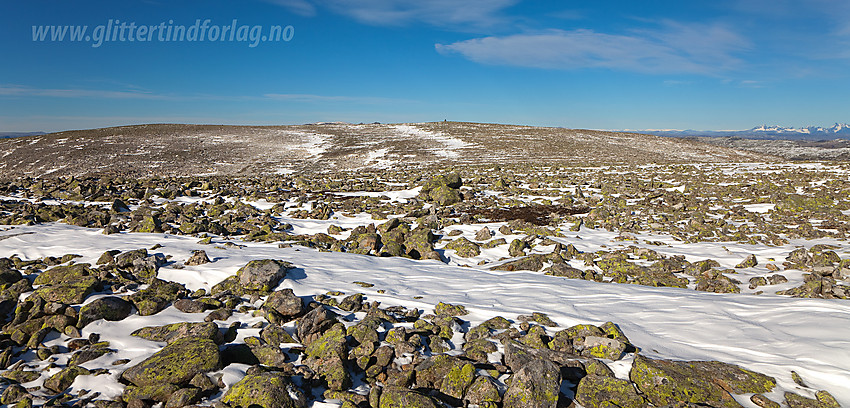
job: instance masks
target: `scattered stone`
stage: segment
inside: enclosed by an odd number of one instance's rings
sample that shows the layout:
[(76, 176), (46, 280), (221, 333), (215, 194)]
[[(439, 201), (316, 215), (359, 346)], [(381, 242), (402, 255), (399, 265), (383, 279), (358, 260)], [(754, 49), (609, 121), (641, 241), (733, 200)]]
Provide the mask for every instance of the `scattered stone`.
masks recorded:
[(754, 254), (749, 254), (742, 262), (735, 266), (737, 268), (749, 268), (757, 266), (758, 264), (756, 257)]
[(90, 323), (97, 320), (102, 319), (109, 321), (119, 321), (124, 319), (132, 313), (132, 304), (124, 299), (112, 296), (108, 296), (97, 299), (81, 308), (79, 314), (79, 321), (76, 326), (81, 329)]
[(138, 386), (144, 386), (166, 384), (182, 385), (186, 384), (197, 374), (216, 370), (221, 368), (218, 346), (211, 339), (199, 337), (187, 337), (173, 341), (147, 359), (121, 373), (121, 378)]
[(265, 408), (307, 408), (307, 400), (304, 394), (292, 381), (289, 377), (281, 373), (273, 372), (265, 372), (257, 374), (247, 374), (237, 383), (232, 385), (222, 397), (221, 401), (233, 408), (247, 408), (257, 406)]
[(211, 262), (204, 250), (198, 250), (193, 252), (192, 256), (183, 264), (189, 266), (195, 266), (205, 264)]
[(262, 292), (269, 292), (275, 288), (281, 279), (285, 277), (288, 270), (294, 268), (294, 265), (285, 261), (269, 259), (255, 260), (251, 261), (240, 269), (237, 273), (238, 280), (242, 287), (248, 290), (256, 290)]

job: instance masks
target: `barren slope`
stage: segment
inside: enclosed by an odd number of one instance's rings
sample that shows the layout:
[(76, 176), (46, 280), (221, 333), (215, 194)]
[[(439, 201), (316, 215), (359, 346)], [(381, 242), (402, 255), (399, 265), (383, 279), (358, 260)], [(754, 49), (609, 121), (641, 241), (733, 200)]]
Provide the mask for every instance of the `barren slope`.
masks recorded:
[(4, 140), (0, 140), (0, 169), (4, 178), (23, 176), (122, 174), (135, 176), (213, 174), (228, 175), (340, 170), (462, 164), (545, 164), (582, 165), (629, 163), (719, 162), (774, 161), (776, 157), (735, 150), (694, 141), (625, 133), (504, 125), (449, 122), (418, 124), (320, 124), (285, 126), (229, 126), (157, 124), (74, 131)]

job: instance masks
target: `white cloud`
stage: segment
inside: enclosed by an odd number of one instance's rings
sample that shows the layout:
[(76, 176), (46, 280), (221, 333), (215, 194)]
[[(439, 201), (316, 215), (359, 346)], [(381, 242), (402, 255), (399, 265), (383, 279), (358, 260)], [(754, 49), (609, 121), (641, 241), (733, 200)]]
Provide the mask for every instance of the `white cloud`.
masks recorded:
[(600, 33), (592, 30), (580, 29), (567, 31), (554, 29), (536, 33), (528, 33), (505, 36), (493, 36), (468, 40), (445, 45), (436, 44), (437, 51), (444, 54), (459, 54), (473, 61), (486, 64), (518, 66), (549, 69), (562, 69), (601, 68), (658, 74), (679, 73), (714, 74), (731, 69), (740, 64), (740, 60), (732, 54), (749, 46), (746, 41), (729, 29), (718, 25), (688, 25), (676, 23), (664, 23), (660, 29), (636, 31), (629, 35)]
[(306, 0), (263, 0), (263, 1), (283, 7), (296, 14), (304, 16), (313, 16), (316, 14), (316, 10), (315, 6)]
[(198, 100), (223, 101), (243, 100), (248, 101), (285, 101), (314, 103), (331, 102), (347, 102), (367, 104), (398, 103), (404, 103), (415, 102), (410, 100), (368, 96), (345, 96), (302, 94), (271, 93), (260, 95), (249, 95), (237, 96), (202, 94), (181, 95), (173, 94), (158, 94), (153, 92), (136, 90), (109, 90), (85, 89), (35, 88), (19, 85), (6, 85), (0, 84), (0, 97), (33, 97), (66, 98), (124, 99), (135, 99), (181, 101), (194, 101)]
[(521, 0), (426, 0), (307, 0), (262, 0), (269, 3), (276, 4), (298, 14), (311, 16), (316, 14), (318, 8), (325, 8), (335, 13), (347, 16), (365, 24), (395, 26), (405, 25), (418, 22), (441, 27), (450, 26), (468, 28), (488, 27), (508, 20), (500, 13), (505, 9), (518, 3)]
[(0, 96), (36, 96), (49, 97), (72, 98), (92, 98), (115, 99), (167, 99), (167, 96), (144, 91), (132, 90), (102, 90), (80, 89), (42, 88), (34, 88), (17, 85), (0, 85)]

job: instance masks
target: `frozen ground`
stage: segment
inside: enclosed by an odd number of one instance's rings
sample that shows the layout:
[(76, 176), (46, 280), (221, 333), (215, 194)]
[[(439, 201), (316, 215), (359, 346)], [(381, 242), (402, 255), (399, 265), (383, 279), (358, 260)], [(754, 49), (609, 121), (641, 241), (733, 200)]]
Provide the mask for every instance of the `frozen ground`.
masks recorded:
[[(189, 290), (210, 289), (253, 259), (286, 259), (297, 267), (278, 285), (305, 299), (333, 291), (364, 294), (367, 300), (431, 312), (438, 301), (467, 307), (470, 328), (496, 315), (517, 321), (519, 316), (543, 311), (560, 326), (546, 329), (549, 334), (577, 324), (615, 322), (644, 356), (681, 360), (714, 360), (738, 365), (776, 378), (778, 385), (767, 397), (780, 402), (786, 390), (812, 398), (816, 390), (828, 390), (845, 407), (850, 403), (850, 300), (804, 299), (775, 294), (804, 284), (806, 271), (783, 263), (792, 251), (817, 245), (835, 251), (837, 274), (845, 269), (850, 250), (845, 234), (848, 215), (846, 165), (721, 164), (717, 165), (531, 169), (498, 172), (476, 167), (464, 175), (464, 202), (442, 206), (423, 196), (425, 178), (414, 173), (344, 174), (309, 181), (287, 171), (270, 180), (172, 180), (129, 187), (121, 180), (109, 185), (115, 195), (124, 194), (131, 210), (115, 214), (111, 201), (93, 193), (71, 194), (92, 187), (72, 180), (8, 189), (2, 197), (4, 211), (20, 215), (18, 204), (81, 205), (111, 213), (110, 222), (130, 231), (151, 211), (161, 214), (166, 233), (104, 233), (101, 228), (82, 228), (58, 222), (0, 227), (0, 256), (31, 260), (79, 253), (75, 262), (95, 263), (104, 251), (146, 249), (169, 257), (157, 277), (184, 284)], [(519, 239), (533, 243), (521, 256), (553, 254), (557, 244), (570, 245), (583, 254), (567, 260), (573, 268), (603, 272), (598, 265), (606, 255), (648, 249), (667, 259), (682, 255), (689, 263), (713, 258), (724, 276), (736, 280), (740, 293), (721, 294), (696, 291), (698, 277), (677, 272), (675, 277), (688, 280), (685, 288), (606, 283), (544, 275), (548, 263), (536, 271), (500, 271), (491, 269), (522, 258), (509, 252), (509, 245)], [(171, 306), (154, 316), (133, 315), (119, 322), (96, 321), (85, 327), (83, 337), (96, 332), (116, 351), (84, 364), (88, 369), (108, 369), (112, 374), (78, 376), (70, 392), (98, 392), (107, 398), (121, 395), (120, 373), (162, 348), (163, 344), (129, 336), (138, 327), (204, 320), (205, 314), (185, 314)], [(288, 244), (323, 235), (349, 245), (354, 228), (375, 224), (385, 237), (381, 224), (398, 217), (411, 226), (437, 219), (435, 248), (445, 262), (358, 254), (326, 251)], [(213, 235), (210, 242), (199, 241), (205, 234), (186, 234), (179, 217), (215, 218), (223, 223), (228, 215), (251, 214), (233, 225), (259, 220), (285, 238), (255, 243), (240, 235)], [(515, 208), (586, 202), (594, 209), (539, 226), (470, 216), (477, 208)], [(24, 386), (36, 387), (67, 363), (67, 353), (54, 361), (39, 361), (31, 350), (21, 357), (42, 376)], [(237, 341), (260, 334), (252, 325), (266, 321), (247, 312), (216, 322), (223, 331), (236, 321), (242, 323)], [(228, 387), (243, 377), (248, 365), (232, 364), (215, 374)], [(482, 245), (479, 255), (463, 256), (445, 246), (461, 238)], [(633, 354), (617, 361), (605, 361), (618, 377), (627, 379)], [(749, 288), (748, 281), (780, 272), (788, 282)], [(184, 266), (194, 250), (205, 250), (211, 264)], [(54, 332), (45, 339), (44, 346), (68, 344), (69, 337)], [(319, 141), (301, 134), (303, 149), (318, 149)], [(795, 195), (826, 198), (813, 204), (797, 204)], [(798, 372), (810, 387), (801, 387), (791, 380), (791, 371)], [(746, 394), (736, 398), (744, 407), (755, 407)], [(338, 407), (335, 401), (316, 402), (313, 408)], [(751, 254), (758, 263), (754, 266), (737, 266)], [(836, 285), (846, 289), (848, 279), (835, 275)], [(632, 257), (629, 262), (648, 267), (652, 262)], [(477, 237), (485, 226), (493, 233), (486, 240)], [(85, 304), (112, 293), (104, 292), (87, 297)], [(350, 318), (362, 319), (363, 313), (339, 312)], [(162, 213), (180, 209), (169, 222)], [(712, 235), (695, 236), (713, 224)], [(130, 362), (116, 367), (112, 363), (123, 358)], [(748, 235), (731, 240), (742, 229)], [(783, 210), (793, 203), (801, 210)], [(239, 202), (254, 208), (245, 212)], [(504, 243), (485, 246), (502, 238)], [(834, 225), (819, 229), (828, 220)]]
[[(321, 252), (303, 247), (281, 248), (271, 244), (241, 243), (246, 246), (232, 250), (220, 245), (199, 245), (196, 238), (159, 234), (129, 234), (103, 235), (97, 230), (55, 224), (17, 227), (3, 232), (1, 236), (20, 234), (0, 241), (0, 256), (16, 255), (29, 259), (73, 253), (83, 255), (79, 261), (94, 263), (102, 252), (112, 249), (126, 250), (163, 245), (157, 250), (177, 261), (188, 259), (192, 250), (205, 249), (214, 263), (177, 269), (166, 267), (160, 270), (160, 278), (186, 284), (189, 289), (210, 288), (252, 259), (275, 258), (291, 261), (299, 268), (291, 279), (286, 279), (279, 288), (290, 287), (301, 297), (337, 290), (348, 293), (363, 292), (368, 299), (394, 305), (427, 309), (439, 301), (465, 305), (472, 314), (466, 317), (474, 324), (498, 315), (509, 317), (543, 311), (564, 328), (579, 323), (599, 324), (614, 320), (646, 356), (680, 359), (715, 360), (733, 363), (776, 377), (779, 383), (773, 399), (781, 400), (782, 389), (806, 394), (790, 380), (790, 370), (798, 371), (813, 388), (830, 390), (842, 404), (850, 404), (850, 339), (847, 334), (850, 321), (850, 302), (768, 296), (709, 294), (690, 290), (606, 284), (559, 278), (526, 271), (506, 272), (451, 266), (438, 262)], [(128, 336), (137, 327), (184, 321), (188, 317), (172, 307), (153, 317), (134, 316), (119, 322), (99, 321), (87, 326), (83, 334), (96, 331), (118, 351), (87, 364), (89, 368), (111, 368), (111, 361), (128, 357), (133, 365), (156, 351), (162, 345)], [(117, 369), (110, 379), (82, 376), (73, 388), (99, 391), (106, 395), (120, 395)], [(235, 320), (250, 324), (259, 319), (237, 314), (220, 326), (225, 327)], [(237, 379), (239, 367), (229, 367), (226, 378)], [(362, 288), (352, 282), (361, 280), (376, 285), (371, 288)], [(242, 335), (257, 335), (249, 328)]]

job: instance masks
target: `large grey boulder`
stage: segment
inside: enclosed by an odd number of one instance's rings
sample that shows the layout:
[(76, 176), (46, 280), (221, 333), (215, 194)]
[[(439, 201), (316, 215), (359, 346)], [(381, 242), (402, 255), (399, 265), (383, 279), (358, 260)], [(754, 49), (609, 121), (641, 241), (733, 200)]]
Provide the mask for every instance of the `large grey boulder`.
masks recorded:
[(263, 292), (268, 292), (272, 290), (277, 286), (281, 279), (285, 277), (288, 270), (295, 266), (287, 261), (268, 259), (261, 260), (255, 260), (251, 261), (240, 269), (237, 273), (239, 283), (245, 290), (255, 290)]

